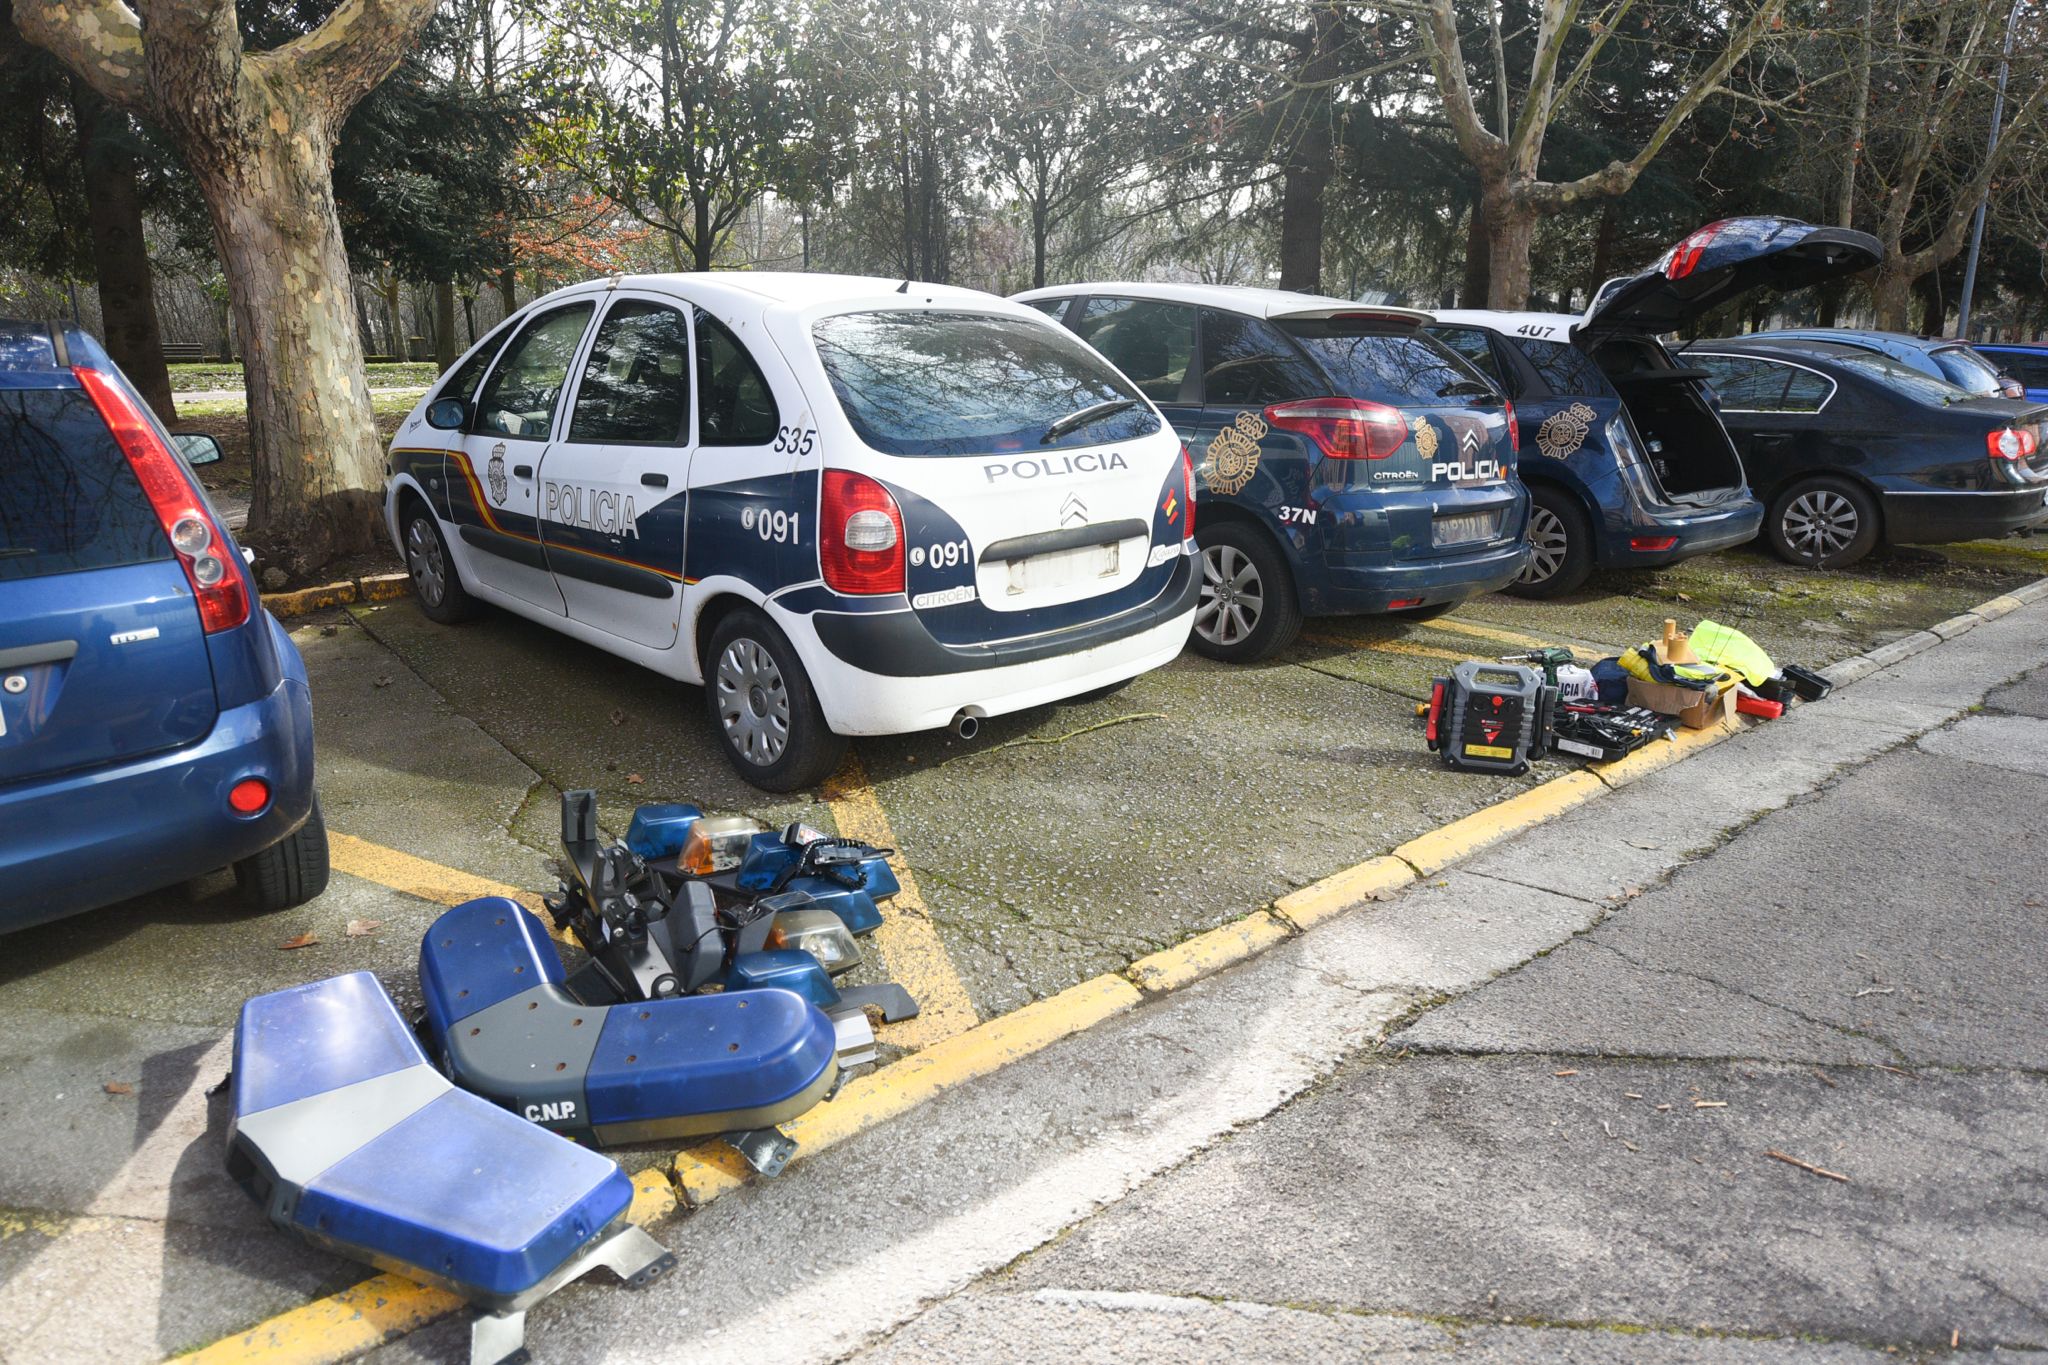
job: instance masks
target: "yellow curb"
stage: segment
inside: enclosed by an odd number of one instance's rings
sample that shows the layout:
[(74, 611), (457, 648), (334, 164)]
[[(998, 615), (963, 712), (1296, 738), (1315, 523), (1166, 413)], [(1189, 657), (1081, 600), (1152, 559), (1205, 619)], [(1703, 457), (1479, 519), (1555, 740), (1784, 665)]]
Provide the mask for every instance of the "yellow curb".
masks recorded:
[(1257, 954), (1291, 936), (1294, 931), (1289, 922), (1263, 910), (1205, 932), (1175, 946), (1138, 959), (1125, 971), (1129, 979), (1149, 994), (1174, 990)]
[[(383, 1273), (345, 1290), (271, 1318), (244, 1333), (226, 1338), (176, 1359), (196, 1365), (239, 1365), (243, 1362), (261, 1362), (265, 1365), (325, 1365), (357, 1355), (460, 1311), (467, 1303), (452, 1293), (418, 1284), (397, 1274)], [(634, 1177), (635, 1192), (626, 1214), (629, 1222), (644, 1226), (674, 1210), (677, 1198), (665, 1172), (653, 1169)]]
[(1415, 880), (1416, 874), (1410, 865), (1398, 857), (1382, 856), (1365, 861), (1282, 897), (1274, 904), (1273, 912), (1302, 931), (1363, 903), (1384, 898)]
[(1714, 725), (1701, 730), (1679, 729), (1670, 741), (1657, 741), (1617, 761), (1585, 770), (1610, 787), (1620, 787), (1678, 762), (1700, 750), (1741, 731), (1744, 727), (1740, 716), (1725, 717)]
[(308, 614), (317, 610), (349, 604), (357, 600), (358, 588), (354, 581), (341, 581), (289, 592), (262, 594), (262, 605), (276, 617), (285, 618)]
[(1590, 773), (1581, 770), (1553, 779), (1394, 848), (1392, 856), (1408, 863), (1421, 875), (1429, 876), (1480, 849), (1554, 817), (1607, 789), (1606, 785)]
[(365, 576), (357, 580), (358, 600), (367, 602), (394, 600), (410, 593), (410, 579), (408, 574), (400, 572)]
[[(1105, 974), (971, 1028), (846, 1084), (838, 1096), (782, 1126), (804, 1155), (812, 1155), (925, 1103), (947, 1089), (986, 1074), (1134, 1007), (1143, 997), (1138, 989), (1122, 977)], [(745, 1168), (722, 1143), (706, 1143), (678, 1154), (674, 1164), (675, 1181), (690, 1206), (697, 1207), (743, 1184)]]

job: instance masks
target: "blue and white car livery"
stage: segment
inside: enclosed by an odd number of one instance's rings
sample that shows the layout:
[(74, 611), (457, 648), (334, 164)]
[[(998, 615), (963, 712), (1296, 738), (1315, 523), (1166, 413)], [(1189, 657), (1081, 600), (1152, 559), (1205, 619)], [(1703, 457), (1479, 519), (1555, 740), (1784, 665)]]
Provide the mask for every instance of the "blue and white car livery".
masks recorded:
[(701, 683), (730, 758), (747, 779), (769, 790), (795, 790), (829, 773), (849, 736), (977, 726), (978, 720), (1113, 685), (1173, 659), (1186, 639), (1195, 602), (1187, 453), (1145, 397), (1098, 356), (1033, 311), (972, 290), (852, 277), (761, 272), (617, 277), (569, 287), (532, 302), (470, 351), (405, 420), (391, 450), (386, 515), (428, 616), (454, 622), (487, 601), (687, 683)]

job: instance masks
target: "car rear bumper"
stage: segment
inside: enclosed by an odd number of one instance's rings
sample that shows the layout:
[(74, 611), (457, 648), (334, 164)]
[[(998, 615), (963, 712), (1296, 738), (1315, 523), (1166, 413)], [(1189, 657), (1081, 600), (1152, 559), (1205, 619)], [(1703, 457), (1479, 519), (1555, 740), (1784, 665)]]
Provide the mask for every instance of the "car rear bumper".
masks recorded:
[(2048, 523), (2048, 488), (2036, 487), (2008, 490), (1926, 492), (1885, 491), (1882, 495), (1885, 531), (1888, 541), (1909, 544), (1939, 544), (2002, 536)]
[[(1644, 511), (1642, 519), (1623, 534), (1614, 537), (1600, 562), (1611, 567), (1652, 567), (1670, 564), (1752, 541), (1758, 536), (1766, 512), (1761, 502), (1752, 496), (1705, 511), (1666, 513)], [(1661, 550), (1637, 550), (1632, 543), (1639, 540), (1654, 541), (1675, 535), (1676, 543)]]
[(1386, 612), (1396, 601), (1428, 606), (1459, 602), (1503, 588), (1523, 572), (1529, 553), (1526, 541), (1518, 537), (1511, 542), (1493, 544), (1476, 553), (1451, 557), (1407, 561), (1365, 556), (1326, 559), (1315, 582), (1305, 574), (1300, 584), (1303, 611), (1311, 616)]
[[(122, 765), (15, 784), (0, 790), (0, 931), (17, 929), (99, 907), (223, 867), (281, 841), (304, 823), (310, 811), (314, 785), (312, 721), (308, 689), (302, 677), (287, 676), (266, 697), (220, 713), (210, 734), (199, 743)], [(249, 777), (262, 777), (272, 787), (272, 803), (255, 817), (236, 816), (227, 805), (227, 792), (236, 783)]]
[(812, 683), (832, 730), (849, 735), (906, 733), (943, 727), (963, 708), (985, 718), (1045, 704), (1116, 683), (1167, 663), (1180, 652), (1190, 631), (1199, 590), (1198, 559), (1188, 555), (1180, 560), (1165, 590), (1148, 604), (1087, 625), (1018, 641), (971, 647), (948, 646), (931, 637), (913, 611), (858, 615), (820, 611), (807, 616), (777, 612), (801, 655), (820, 650), (824, 659), (805, 658)]

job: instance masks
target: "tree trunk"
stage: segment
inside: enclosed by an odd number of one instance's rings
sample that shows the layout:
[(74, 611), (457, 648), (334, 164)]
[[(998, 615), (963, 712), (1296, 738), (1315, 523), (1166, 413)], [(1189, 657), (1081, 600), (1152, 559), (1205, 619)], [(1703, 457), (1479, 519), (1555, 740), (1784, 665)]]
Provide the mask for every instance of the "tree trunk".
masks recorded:
[(455, 309), (454, 286), (452, 280), (441, 280), (434, 283), (434, 334), (433, 338), (435, 362), (441, 373), (453, 367), (457, 356), (455, 337)]
[(1940, 336), (1945, 332), (1946, 306), (1941, 284), (1941, 270), (1937, 267), (1926, 272), (1916, 283), (1916, 291), (1919, 295), (1921, 304), (1921, 333), (1931, 336)]
[(1534, 210), (1507, 200), (1504, 195), (1488, 194), (1485, 218), (1488, 241), (1488, 308), (1518, 310), (1526, 308), (1531, 286), (1531, 252), (1538, 219)]
[(104, 122), (121, 118), (79, 82), (73, 81), (73, 107), (81, 139), (82, 178), (87, 202), (92, 254), (102, 315), (102, 338), (108, 352), (151, 408), (166, 422), (175, 422), (176, 413), (155, 303), (152, 274), (146, 248), (134, 159)]
[(498, 286), (505, 315), (509, 317), (516, 309), (516, 273), (513, 267), (508, 264), (501, 269), (498, 276)]
[(1896, 257), (1888, 257), (1880, 266), (1871, 283), (1872, 301), (1875, 315), (1874, 326), (1880, 330), (1907, 332), (1909, 306), (1914, 278)]
[(1325, 211), (1325, 192), (1329, 178), (1326, 171), (1294, 166), (1285, 173), (1281, 205), (1280, 270), (1280, 289), (1314, 294), (1321, 291), (1321, 265)]
[(402, 362), (411, 359), (406, 349), (400, 297), (400, 282), (394, 270), (387, 266), (380, 290), (385, 305), (386, 321), (388, 332), (388, 350), (391, 359)]
[(1032, 212), (1033, 264), (1032, 288), (1044, 288), (1046, 283), (1047, 240), (1049, 235), (1049, 209), (1042, 194), (1034, 197)]
[(232, 311), (244, 358), (253, 474), (250, 532), (276, 558), (302, 570), (375, 545), (379, 539), (383, 451), (371, 410), (354, 313), (341, 282), (350, 278), (331, 180), (332, 132), (299, 92), (248, 82), (244, 96), (261, 110), (216, 160), (188, 157), (208, 204), (229, 287)]
[(1603, 200), (1596, 229), (1591, 270), (1586, 290), (1588, 305), (1603, 283), (1616, 273), (1613, 264), (1619, 229), (1619, 201), (1611, 197)]
[(1475, 199), (1467, 219), (1466, 249), (1463, 278), (1459, 294), (1459, 306), (1468, 310), (1487, 307), (1489, 284), (1488, 238), (1482, 201)]

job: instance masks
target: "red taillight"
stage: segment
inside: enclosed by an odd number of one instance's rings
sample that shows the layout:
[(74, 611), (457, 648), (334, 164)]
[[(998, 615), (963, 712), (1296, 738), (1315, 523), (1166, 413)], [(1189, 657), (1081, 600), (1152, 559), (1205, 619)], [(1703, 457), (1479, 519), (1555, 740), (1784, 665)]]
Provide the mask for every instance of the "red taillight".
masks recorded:
[(264, 809), (270, 802), (270, 790), (266, 782), (259, 778), (251, 777), (236, 783), (229, 792), (228, 803), (232, 810), (241, 815), (253, 815)]
[(848, 594), (884, 594), (905, 592), (905, 560), (903, 518), (895, 500), (884, 486), (870, 477), (843, 469), (826, 469), (823, 474), (819, 535), (819, 556), (823, 579), (832, 590)]
[(1183, 483), (1183, 499), (1185, 510), (1185, 520), (1182, 527), (1183, 539), (1190, 539), (1194, 536), (1196, 507), (1193, 483), (1193, 460), (1189, 449), (1184, 442), (1181, 448)]
[(1327, 458), (1384, 460), (1394, 454), (1410, 434), (1406, 423), (1397, 409), (1378, 403), (1343, 397), (1331, 397), (1278, 404), (1265, 408), (1264, 416), (1270, 425), (1304, 435), (1311, 439)]
[(1398, 611), (1413, 608), (1422, 605), (1423, 599), (1419, 597), (1413, 598), (1393, 599), (1388, 602), (1388, 611)]
[(1695, 269), (1704, 251), (1725, 224), (1725, 219), (1701, 227), (1682, 241), (1674, 250), (1665, 271), (1667, 278), (1673, 280), (1684, 278)]
[(1504, 406), (1508, 432), (1513, 453), (1518, 457), (1520, 448), (1518, 419), (1516, 412), (1511, 401), (1505, 401)]
[(2007, 428), (1987, 433), (1987, 447), (1991, 458), (2014, 461), (2030, 458), (2038, 448), (2038, 442), (2033, 430), (2029, 428)]
[(1629, 543), (1631, 551), (1640, 552), (1660, 552), (1673, 548), (1677, 542), (1677, 536), (1667, 536), (1663, 537), (1632, 537)]
[(153, 425), (126, 388), (102, 371), (80, 366), (73, 370), (132, 468), (177, 556), (195, 594), (205, 633), (212, 634), (242, 625), (250, 616), (251, 596), (242, 564), (185, 475), (181, 462), (166, 446)]

